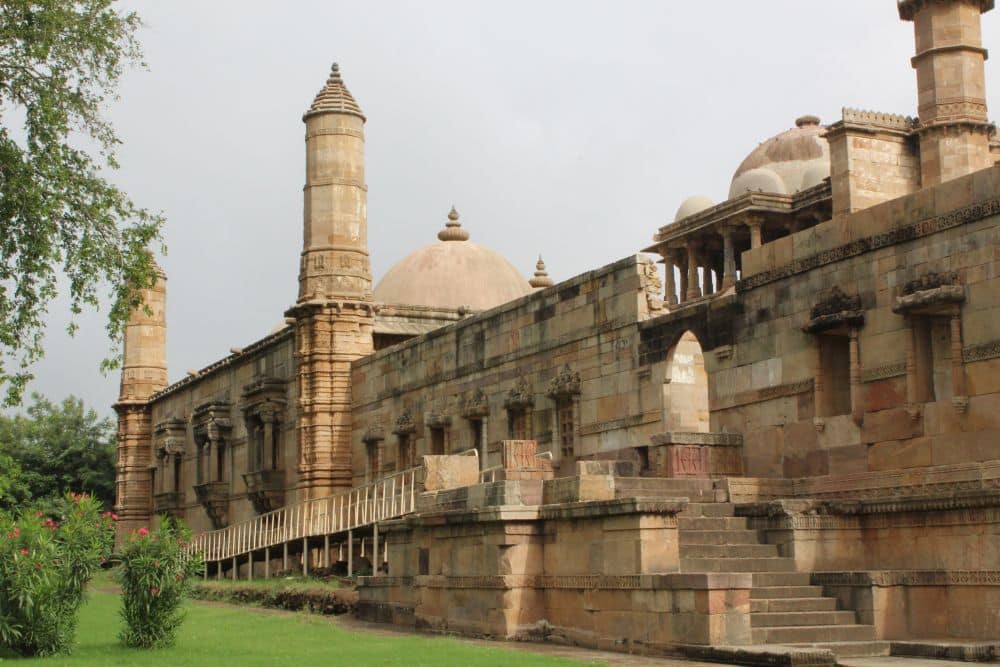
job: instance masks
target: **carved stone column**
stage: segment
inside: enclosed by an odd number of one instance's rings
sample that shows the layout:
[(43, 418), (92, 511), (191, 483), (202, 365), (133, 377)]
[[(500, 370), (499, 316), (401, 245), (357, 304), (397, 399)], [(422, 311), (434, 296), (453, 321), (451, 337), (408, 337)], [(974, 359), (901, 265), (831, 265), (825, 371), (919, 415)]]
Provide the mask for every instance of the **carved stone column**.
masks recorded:
[(861, 374), (859, 344), (859, 334), (858, 329), (852, 327), (849, 333), (850, 379), (851, 408), (853, 421), (859, 425), (863, 422), (864, 407), (861, 395)]
[(678, 301), (676, 290), (674, 271), (674, 258), (673, 253), (667, 250), (662, 250), (661, 255), (665, 270), (665, 301), (668, 306), (676, 305)]
[(750, 231), (751, 249), (762, 246), (762, 228), (763, 220), (755, 215), (747, 219), (747, 225)]
[(698, 282), (697, 242), (688, 239), (687, 244), (687, 292), (684, 298), (689, 301), (698, 299), (702, 296), (702, 292)]
[(904, 318), (906, 327), (906, 393), (907, 407), (913, 417), (916, 413), (919, 400), (918, 395), (918, 379), (917, 358), (916, 354), (917, 344), (916, 338), (917, 334), (913, 316), (906, 315)]
[(951, 315), (950, 322), (952, 369), (952, 382), (953, 386), (952, 399), (955, 408), (964, 412), (968, 406), (968, 398), (966, 384), (966, 379), (963, 356), (963, 343), (960, 306), (956, 305)]
[(680, 280), (679, 291), (679, 301), (683, 302), (687, 301), (688, 279), (686, 253), (683, 253), (679, 267)]
[(274, 469), (273, 453), (274, 431), (276, 418), (275, 414), (269, 410), (262, 410), (260, 413), (260, 418), (263, 424), (263, 430), (262, 455), (258, 461), (261, 469), (266, 470)]
[(728, 226), (724, 226), (721, 231), (723, 239), (724, 251), (724, 256), (722, 290), (725, 290), (735, 286), (736, 280), (736, 269), (735, 254), (733, 240), (733, 230)]

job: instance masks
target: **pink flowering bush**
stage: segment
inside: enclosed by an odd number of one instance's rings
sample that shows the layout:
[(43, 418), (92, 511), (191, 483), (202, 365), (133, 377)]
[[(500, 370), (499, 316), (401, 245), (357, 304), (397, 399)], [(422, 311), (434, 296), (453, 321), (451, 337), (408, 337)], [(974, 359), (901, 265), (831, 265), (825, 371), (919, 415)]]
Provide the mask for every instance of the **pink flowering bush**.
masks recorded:
[(0, 512), (0, 645), (26, 656), (68, 653), (74, 641), (78, 610), (83, 601), (86, 584), (108, 558), (113, 547), (116, 516), (101, 512), (100, 503), (88, 496), (71, 494), (58, 503), (51, 517), (40, 511)]
[(143, 527), (130, 535), (119, 557), (121, 564), (118, 576), (121, 584), (123, 605), (121, 613), (124, 625), (119, 635), (121, 642), (126, 646), (138, 648), (158, 648), (172, 645), (176, 636), (176, 632), (183, 620), (181, 604), (189, 589), (191, 577), (201, 572), (202, 564), (200, 556), (186, 552), (191, 539), (190, 531), (162, 517), (157, 530), (152, 533)]

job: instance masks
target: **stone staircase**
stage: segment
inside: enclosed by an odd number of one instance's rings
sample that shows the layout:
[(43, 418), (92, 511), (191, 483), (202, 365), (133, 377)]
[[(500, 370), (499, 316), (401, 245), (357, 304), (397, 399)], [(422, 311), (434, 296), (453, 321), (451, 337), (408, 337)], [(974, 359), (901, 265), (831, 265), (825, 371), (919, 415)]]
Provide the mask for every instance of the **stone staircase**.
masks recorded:
[(889, 642), (876, 641), (874, 626), (858, 624), (855, 611), (838, 609), (838, 599), (823, 595), (822, 587), (810, 585), (810, 574), (796, 571), (794, 559), (780, 556), (777, 546), (765, 543), (763, 532), (748, 529), (748, 519), (735, 516), (734, 504), (722, 502), (692, 502), (678, 518), (681, 572), (752, 572), (751, 606), (750, 615), (753, 644), (784, 645), (797, 648), (823, 648), (832, 650), (837, 658), (889, 655)]

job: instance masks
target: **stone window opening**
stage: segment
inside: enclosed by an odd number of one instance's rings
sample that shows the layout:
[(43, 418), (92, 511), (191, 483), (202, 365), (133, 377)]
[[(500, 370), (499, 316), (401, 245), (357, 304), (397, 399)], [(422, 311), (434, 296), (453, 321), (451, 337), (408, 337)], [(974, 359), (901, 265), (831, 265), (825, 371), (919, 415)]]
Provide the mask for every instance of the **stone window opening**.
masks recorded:
[(232, 483), (232, 448), (230, 444), (232, 425), (230, 418), (231, 403), (224, 401), (210, 401), (196, 407), (192, 415), (192, 421), (197, 460), (196, 467), (198, 478), (194, 487), (199, 503), (203, 506), (213, 525), (217, 529), (228, 525), (228, 513), (229, 499)]
[(428, 429), (429, 445), (429, 449), (428, 453), (432, 455), (443, 455), (449, 452), (451, 447), (450, 434), (451, 417), (449, 415), (431, 412), (425, 415), (425, 423)]
[(362, 438), (365, 448), (365, 457), (366, 465), (365, 474), (366, 482), (372, 482), (381, 477), (383, 471), (384, 459), (384, 440), (383, 429), (379, 423), (367, 429)]
[(818, 431), (825, 429), (824, 418), (850, 414), (855, 424), (862, 425), (864, 408), (861, 396), (859, 332), (865, 321), (860, 295), (848, 295), (835, 286), (811, 309), (810, 318), (803, 330), (814, 336), (816, 353), (814, 384), (814, 423)]
[(919, 403), (950, 399), (959, 412), (967, 410), (968, 402), (963, 354), (961, 307), (965, 300), (964, 288), (955, 272), (927, 274), (905, 285), (892, 310), (905, 316), (907, 333), (906, 346), (906, 378), (908, 410), (913, 418), (919, 416)]
[(534, 397), (526, 381), (522, 378), (509, 392), (504, 403), (508, 418), (508, 438), (516, 440), (529, 440), (533, 438), (532, 419), (532, 413), (534, 405)]
[(179, 455), (173, 455), (173, 473), (172, 477), (173, 485), (173, 493), (182, 493), (182, 457)]
[(489, 411), (488, 400), (485, 393), (482, 389), (476, 389), (466, 400), (462, 409), (462, 414), (470, 423), (471, 446), (477, 449), (479, 461), (480, 470), (484, 470), (487, 466), (488, 446), (487, 436), (488, 432), (488, 419)]
[(554, 417), (554, 438), (558, 444), (558, 455), (560, 460), (573, 460), (577, 454), (577, 436), (579, 429), (579, 406), (581, 382), (579, 372), (573, 371), (568, 364), (549, 382), (547, 394), (555, 404)]
[(393, 432), (397, 437), (397, 461), (396, 466), (397, 472), (410, 468), (415, 467), (415, 441), (416, 425), (410, 412), (405, 412), (397, 418)]

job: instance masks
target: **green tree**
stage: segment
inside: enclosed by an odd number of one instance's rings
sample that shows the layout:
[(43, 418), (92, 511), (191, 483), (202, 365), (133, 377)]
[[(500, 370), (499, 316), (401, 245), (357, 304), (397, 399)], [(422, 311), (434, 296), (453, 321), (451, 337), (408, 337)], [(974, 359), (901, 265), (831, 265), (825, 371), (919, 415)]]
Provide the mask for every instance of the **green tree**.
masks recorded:
[(14, 458), (7, 453), (0, 451), (0, 508), (21, 506), (25, 502), (30, 499), (31, 495), (19, 464)]
[(0, 418), (0, 457), (6, 455), (12, 458), (20, 469), (16, 501), (23, 502), (25, 490), (33, 499), (54, 501), (68, 491), (91, 494), (106, 507), (113, 506), (115, 493), (115, 424), (110, 418), (100, 418), (93, 409), (86, 409), (81, 399), (71, 396), (57, 404), (37, 394), (33, 394), (33, 403), (24, 415)]
[(155, 283), (155, 274), (148, 248), (159, 240), (163, 218), (135, 205), (126, 194), (102, 177), (102, 170), (117, 169), (115, 150), (120, 142), (112, 125), (101, 116), (107, 103), (116, 98), (117, 83), (126, 67), (144, 65), (136, 34), (141, 22), (136, 13), (118, 11), (111, 0), (0, 0), (0, 385), (6, 385), (5, 404), (19, 403), (33, 363), (42, 356), (45, 310), (65, 283), (73, 316), (70, 333), (76, 330), (75, 316), (85, 307), (95, 307), (110, 300), (107, 325), (113, 351), (101, 366), (106, 370), (117, 366), (120, 356), (120, 342), (130, 310), (142, 302), (138, 291)]

